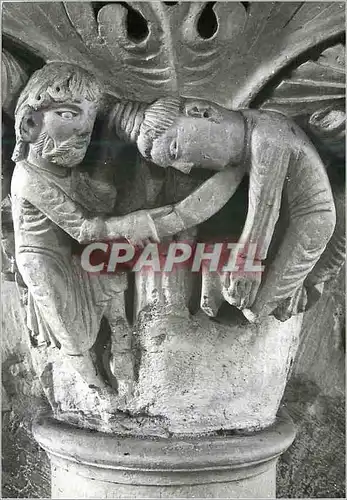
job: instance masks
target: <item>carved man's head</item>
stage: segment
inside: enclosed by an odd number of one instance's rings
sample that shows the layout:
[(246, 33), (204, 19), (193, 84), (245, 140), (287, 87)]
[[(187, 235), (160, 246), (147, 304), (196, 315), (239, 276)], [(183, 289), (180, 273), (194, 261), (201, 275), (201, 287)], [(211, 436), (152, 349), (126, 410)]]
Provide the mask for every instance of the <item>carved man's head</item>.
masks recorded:
[(93, 75), (75, 65), (64, 63), (50, 63), (34, 73), (21, 94), (17, 104), (15, 115), (16, 145), (13, 155), (13, 161), (19, 161), (27, 157), (29, 144), (36, 156), (37, 156), (62, 166), (69, 167), (77, 166), (83, 159), (89, 144), (97, 112), (101, 105), (103, 93), (102, 86)]
[[(167, 97), (157, 100), (146, 108), (137, 110), (130, 122), (135, 123), (135, 115), (138, 120), (137, 126), (133, 127), (131, 140), (136, 142), (140, 153), (146, 158), (163, 167), (171, 166), (188, 174), (192, 167), (200, 167), (218, 170), (238, 159), (243, 148), (244, 131), (242, 118), (238, 114), (212, 103), (201, 100), (171, 98)], [(123, 118), (118, 121), (125, 123)], [(124, 110), (121, 115), (125, 116)], [(127, 116), (131, 116), (128, 111)]]

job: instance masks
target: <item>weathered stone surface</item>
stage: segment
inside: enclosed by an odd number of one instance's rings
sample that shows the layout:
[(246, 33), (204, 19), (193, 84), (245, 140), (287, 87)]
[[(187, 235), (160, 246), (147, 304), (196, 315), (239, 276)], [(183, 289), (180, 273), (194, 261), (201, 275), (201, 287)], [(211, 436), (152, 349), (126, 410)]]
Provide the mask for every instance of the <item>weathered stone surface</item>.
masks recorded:
[[(272, 317), (263, 323), (250, 326), (246, 320), (232, 324), (223, 317), (218, 321), (212, 321), (201, 313), (192, 320), (189, 315), (159, 314), (153, 309), (147, 309), (141, 316), (138, 328), (135, 332), (137, 352), (141, 351), (141, 361), (132, 394), (107, 401), (100, 400), (74, 372), (59, 351), (41, 347), (39, 352), (33, 352), (37, 373), (41, 373), (41, 380), (57, 417), (82, 426), (109, 432), (119, 432), (136, 435), (168, 436), (172, 433), (196, 434), (224, 429), (256, 429), (265, 427), (273, 422), (284, 390), (288, 372), (294, 360), (302, 318), (298, 315), (283, 323)], [(52, 366), (52, 372), (39, 370), (43, 367)]]
[[(284, 337), (288, 342), (278, 341), (284, 352), (270, 359), (273, 347), (268, 340), (267, 316), (271, 313), (283, 321), (312, 305), (310, 286), (305, 286), (311, 269), (319, 260), (333, 232), (335, 224), (335, 207), (324, 165), (305, 135), (291, 121), (271, 112), (225, 110), (207, 101), (183, 102), (176, 98), (161, 99), (146, 108), (133, 104), (127, 111), (111, 108), (110, 129), (125, 130), (137, 145), (141, 154), (162, 168), (172, 167), (187, 174), (195, 167), (218, 171), (180, 202), (161, 207), (141, 210), (121, 216), (113, 214), (117, 192), (100, 165), (93, 175), (79, 166), (87, 151), (97, 114), (102, 104), (103, 88), (94, 76), (73, 65), (52, 62), (33, 74), (21, 95), (16, 108), (16, 144), (13, 159), (17, 162), (12, 179), (11, 193), (18, 269), (28, 289), (27, 321), (36, 353), (39, 374), (57, 418), (114, 432), (119, 422), (112, 414), (120, 411), (165, 421), (165, 432), (208, 432), (224, 427), (248, 430), (269, 425), (275, 417), (293, 354), (299, 323), (274, 324), (274, 329), (288, 330)], [(205, 314), (216, 317), (223, 300), (240, 309), (249, 320), (260, 323), (254, 332), (251, 325), (241, 329), (266, 340), (263, 347), (248, 340), (242, 347), (246, 357), (233, 350), (239, 339), (240, 317), (231, 313), (224, 328), (196, 315), (190, 318), (188, 307), (194, 283), (185, 290), (184, 285), (192, 280), (191, 272), (172, 274), (150, 291), (151, 274), (135, 271), (135, 290), (129, 301), (134, 307), (142, 279), (146, 291), (131, 327), (128, 322), (124, 300), (128, 280), (125, 273), (107, 276), (87, 273), (79, 258), (73, 255), (74, 245), (108, 239), (123, 238), (132, 244), (145, 244), (195, 228), (217, 213), (235, 193), (245, 172), (250, 175), (248, 212), (239, 245), (255, 245), (259, 264), (267, 258), (280, 211), (283, 190), (288, 203), (288, 228), (283, 231), (281, 246), (274, 248), (265, 274), (220, 270), (212, 280), (209, 271), (203, 273), (200, 305)], [(167, 331), (173, 340), (166, 353), (158, 348), (158, 362), (147, 362), (151, 347), (145, 344), (146, 331), (155, 331), (159, 340)], [(95, 348), (102, 317), (106, 317), (111, 328), (110, 360), (99, 359)], [(156, 293), (166, 301), (174, 300), (173, 313), (160, 314), (161, 304), (154, 299)], [(262, 380), (268, 391), (247, 391), (248, 379)], [(100, 365), (116, 379), (118, 394), (108, 386)], [(210, 371), (204, 362), (211, 347), (216, 357), (211, 361), (216, 370)], [(235, 380), (230, 396), (222, 381), (229, 386), (234, 370), (242, 376)], [(249, 406), (235, 401), (235, 394), (244, 394)], [(194, 346), (195, 341), (201, 347), (207, 338), (210, 343), (198, 351)], [(176, 143), (175, 157), (170, 159), (172, 141)], [(157, 370), (159, 379), (153, 390), (152, 378)], [(242, 360), (242, 370), (234, 366), (233, 359)], [(138, 380), (134, 379), (133, 363), (138, 366)], [(220, 132), (229, 148), (225, 148), (218, 139)], [(196, 372), (196, 385), (191, 386), (191, 374)], [(211, 380), (211, 394), (206, 391), (206, 380)], [(176, 321), (175, 306), (184, 319)], [(212, 414), (204, 414), (213, 400)], [(167, 382), (171, 379), (177, 382), (175, 389)], [(278, 379), (272, 376), (283, 366)], [(187, 332), (186, 337), (180, 338), (179, 331)]]
[[(87, 498), (149, 498), (160, 495), (161, 498), (199, 497), (206, 498), (250, 498), (273, 498), (275, 493), (275, 467), (278, 457), (291, 443), (295, 435), (295, 431), (289, 416), (282, 412), (277, 418), (275, 423), (263, 431), (251, 433), (245, 436), (224, 432), (214, 435), (189, 436), (177, 438), (151, 439), (141, 439), (98, 433), (93, 433), (61, 423), (49, 417), (42, 416), (34, 422), (34, 433), (37, 440), (48, 453), (52, 462), (52, 494), (54, 498), (80, 497)], [(72, 490), (66, 485), (70, 483), (74, 484)]]
[(300, 331), (301, 317), (293, 318), (284, 325), (271, 317), (261, 325), (237, 324), (230, 326), (211, 321), (202, 314), (195, 316), (193, 321), (171, 315), (150, 318), (151, 313), (149, 310), (136, 335), (143, 351), (139, 376), (137, 389), (139, 396), (129, 403), (132, 413), (145, 412), (153, 416), (158, 415), (163, 417), (169, 431), (176, 433), (191, 433), (208, 432), (223, 429), (257, 429), (271, 424), (274, 420), (285, 385), (287, 374), (296, 352), (297, 342), (296, 332)]
[[(300, 359), (299, 375), (295, 375), (298, 362), (293, 363), (293, 376), (289, 381), (283, 400), (294, 419), (298, 430), (295, 443), (284, 455), (277, 467), (277, 496), (284, 498), (343, 498), (345, 481), (344, 450), (340, 443), (344, 441), (345, 416), (344, 409), (344, 391), (341, 383), (344, 379), (343, 321), (344, 315), (344, 272), (340, 278), (324, 291), (323, 295), (316, 307), (305, 315), (309, 317), (304, 323), (302, 339), (306, 338), (306, 346)], [(32, 397), (25, 400), (21, 392), (12, 393), (8, 387), (8, 404), (13, 406), (12, 412), (3, 413), (3, 469), (2, 496), (14, 498), (45, 498), (50, 496), (50, 467), (47, 456), (32, 438), (31, 429), (31, 420), (36, 411), (36, 402), (31, 406)], [(29, 363), (30, 355), (27, 342), (23, 342), (23, 323), (17, 319), (20, 311), (14, 283), (4, 283), (2, 289), (3, 310), (7, 311), (3, 334), (3, 345), (11, 342), (12, 346), (4, 357), (4, 361), (18, 352), (23, 352), (25, 367)], [(16, 390), (21, 390), (28, 394), (39, 383), (33, 384), (25, 368), (27, 387), (16, 385)], [(327, 356), (326, 360), (318, 364), (315, 360), (317, 355)], [(319, 345), (323, 338), (326, 349), (319, 349)], [(2, 410), (10, 408), (2, 402)], [(324, 396), (329, 391), (333, 391), (332, 396)], [(38, 377), (31, 371), (33, 379)], [(317, 386), (317, 376), (321, 380)], [(32, 407), (33, 413), (27, 412)], [(312, 335), (307, 336), (308, 330)]]
[[(171, 440), (183, 435), (200, 436), (210, 433), (262, 431), (273, 423), (297, 349), (303, 314), (319, 300), (325, 284), (338, 273), (345, 259), (344, 192), (338, 170), (345, 156), (343, 5), (336, 3), (287, 4), (163, 2), (127, 3), (8, 3), (3, 10), (4, 39), (3, 94), (5, 132), (3, 209), (5, 214), (2, 241), (5, 278), (16, 282), (22, 303), (20, 331), (30, 343), (34, 369), (56, 419), (86, 429), (123, 436)], [(24, 369), (32, 373), (26, 355), (13, 361), (5, 347), (9, 371), (4, 379), (5, 410), (10, 414), (16, 403), (8, 394), (27, 393), (19, 373)], [(104, 242), (115, 241), (133, 256), (142, 248), (137, 264), (112, 273), (111, 261), (93, 266), (89, 256), (93, 248), (106, 255), (111, 248)], [(178, 270), (141, 267), (147, 256), (164, 262), (184, 241), (194, 265)], [(222, 242), (238, 242), (234, 264), (194, 267), (197, 258), (212, 249), (220, 255)], [(311, 370), (301, 378), (298, 359), (294, 380), (320, 388), (324, 385), (321, 376), (313, 381)], [(9, 152), (13, 116), (15, 137), (14, 152)], [(19, 303), (17, 297), (6, 320), (9, 325)], [(35, 386), (35, 406), (40, 407), (43, 396)], [(340, 367), (332, 373), (332, 386), (338, 385)], [(334, 390), (321, 393), (322, 397), (341, 398)], [(303, 340), (300, 355), (307, 350)], [(251, 251), (253, 268), (248, 268)]]

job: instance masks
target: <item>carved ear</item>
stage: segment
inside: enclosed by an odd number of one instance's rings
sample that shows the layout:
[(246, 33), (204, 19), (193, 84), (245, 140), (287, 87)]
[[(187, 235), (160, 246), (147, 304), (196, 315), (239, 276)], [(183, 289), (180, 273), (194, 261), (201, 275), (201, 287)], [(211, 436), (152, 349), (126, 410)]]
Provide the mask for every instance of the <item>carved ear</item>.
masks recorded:
[(209, 103), (205, 103), (196, 101), (192, 101), (185, 104), (185, 112), (186, 116), (204, 118), (208, 118), (211, 114), (211, 107)]
[(40, 133), (42, 126), (42, 113), (33, 111), (29, 109), (23, 116), (20, 125), (20, 132), (22, 140), (26, 142), (31, 143), (36, 141)]
[(201, 101), (190, 101), (185, 104), (185, 114), (186, 116), (202, 118), (209, 119), (210, 121), (219, 122), (223, 119), (217, 107), (213, 105), (213, 103)]

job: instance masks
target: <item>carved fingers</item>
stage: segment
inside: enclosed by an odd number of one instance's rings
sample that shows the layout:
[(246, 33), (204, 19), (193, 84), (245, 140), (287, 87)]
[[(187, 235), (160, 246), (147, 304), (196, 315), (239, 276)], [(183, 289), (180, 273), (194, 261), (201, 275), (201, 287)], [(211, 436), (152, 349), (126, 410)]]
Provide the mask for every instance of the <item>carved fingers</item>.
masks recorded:
[(291, 295), (279, 302), (275, 308), (273, 304), (267, 303), (259, 313), (258, 309), (256, 312), (251, 309), (245, 309), (242, 311), (245, 316), (250, 322), (254, 323), (258, 322), (267, 315), (272, 314), (277, 319), (282, 322), (284, 322), (296, 315), (307, 311), (319, 300), (322, 295), (324, 287), (324, 282), (313, 286), (304, 285), (297, 288)]
[(129, 243), (135, 246), (143, 247), (147, 244), (153, 242), (159, 243), (160, 241), (154, 221), (148, 211), (140, 210), (141, 211), (134, 212), (123, 217), (112, 217), (106, 221), (107, 227), (107, 238), (112, 239), (125, 238)]
[(230, 277), (225, 280), (225, 285), (223, 288), (223, 295), (225, 300), (230, 304), (240, 309), (251, 307), (256, 297), (261, 281), (261, 273), (255, 273), (233, 276), (229, 272)]
[(215, 317), (224, 300), (225, 301), (241, 310), (251, 307), (256, 297), (261, 281), (261, 273), (253, 273), (249, 275), (241, 275), (233, 276), (231, 272), (217, 273), (211, 273), (205, 270), (202, 275), (202, 285), (200, 307), (208, 316)]
[(162, 217), (164, 217), (170, 214), (173, 210), (174, 209), (172, 205), (168, 205), (166, 206), (159, 207), (152, 209), (148, 210), (149, 213), (152, 218), (154, 219)]

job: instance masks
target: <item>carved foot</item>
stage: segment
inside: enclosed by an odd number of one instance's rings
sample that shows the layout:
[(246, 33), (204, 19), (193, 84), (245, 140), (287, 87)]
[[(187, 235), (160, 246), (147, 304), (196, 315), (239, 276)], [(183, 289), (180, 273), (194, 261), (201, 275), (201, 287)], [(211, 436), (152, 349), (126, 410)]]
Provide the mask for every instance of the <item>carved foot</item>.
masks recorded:
[(298, 314), (306, 310), (307, 302), (307, 293), (305, 287), (301, 286), (295, 292), (292, 296), (287, 298), (277, 306), (277, 307), (273, 312), (274, 317), (282, 322), (287, 320), (294, 315)]
[(324, 285), (323, 283), (312, 286), (303, 286), (298, 288), (293, 295), (285, 299), (271, 311), (271, 305), (265, 306), (261, 312), (255, 311), (247, 308), (242, 311), (244, 315), (248, 320), (249, 322), (254, 323), (260, 322), (266, 315), (271, 314), (277, 319), (282, 322), (284, 322), (291, 318), (291, 317), (304, 312), (311, 308), (319, 299), (321, 297)]
[(89, 351), (83, 354), (75, 355), (69, 355), (68, 358), (71, 365), (89, 387), (93, 389), (104, 389), (107, 387), (106, 383), (100, 375), (94, 363), (91, 355)]
[(113, 376), (117, 379), (118, 391), (119, 396), (127, 397), (131, 397), (133, 393), (134, 373), (134, 357), (130, 351), (122, 352), (117, 352), (113, 350), (110, 358), (109, 365), (110, 370)]

